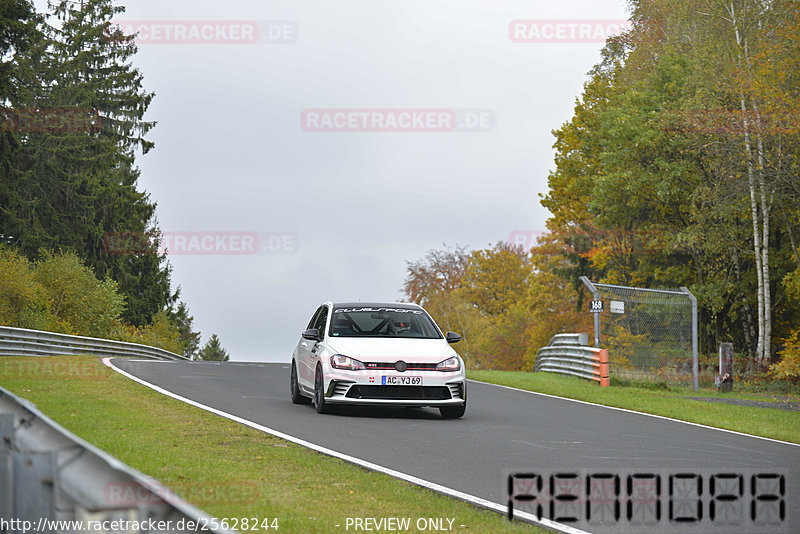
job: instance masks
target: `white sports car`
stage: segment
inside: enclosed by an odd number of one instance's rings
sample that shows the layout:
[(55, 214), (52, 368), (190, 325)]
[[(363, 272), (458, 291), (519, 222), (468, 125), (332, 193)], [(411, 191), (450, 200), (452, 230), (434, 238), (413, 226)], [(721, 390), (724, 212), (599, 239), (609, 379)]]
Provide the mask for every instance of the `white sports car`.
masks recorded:
[(460, 341), (461, 336), (453, 332), (443, 333), (424, 309), (416, 304), (398, 303), (337, 303), (327, 302), (316, 310), (293, 353), (291, 369), (291, 400), (298, 405), (314, 402), (318, 413), (328, 413), (333, 404), (370, 405), (424, 406), (438, 407), (443, 418), (457, 418), (464, 415), (466, 408), (466, 381), (463, 359), (448, 345)]

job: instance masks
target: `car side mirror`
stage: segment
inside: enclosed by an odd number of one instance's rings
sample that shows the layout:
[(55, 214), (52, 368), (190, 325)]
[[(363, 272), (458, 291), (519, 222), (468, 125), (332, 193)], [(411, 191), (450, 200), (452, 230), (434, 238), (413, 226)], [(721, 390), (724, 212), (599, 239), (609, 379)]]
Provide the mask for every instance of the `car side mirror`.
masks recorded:
[(302, 337), (305, 339), (315, 341), (320, 341), (321, 337), (320, 338), (319, 329), (313, 328), (302, 332)]
[(449, 330), (446, 334), (446, 339), (449, 344), (458, 343), (462, 338), (460, 334), (450, 331)]

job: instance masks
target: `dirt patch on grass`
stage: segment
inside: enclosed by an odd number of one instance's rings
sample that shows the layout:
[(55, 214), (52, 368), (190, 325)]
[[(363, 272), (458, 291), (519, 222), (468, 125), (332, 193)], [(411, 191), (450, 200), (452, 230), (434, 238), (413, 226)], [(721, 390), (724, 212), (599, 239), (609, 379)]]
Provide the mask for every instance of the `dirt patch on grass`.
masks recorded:
[(800, 411), (800, 402), (774, 402), (727, 398), (709, 397), (686, 397), (690, 399), (707, 402), (717, 402), (747, 407), (774, 408), (791, 411)]

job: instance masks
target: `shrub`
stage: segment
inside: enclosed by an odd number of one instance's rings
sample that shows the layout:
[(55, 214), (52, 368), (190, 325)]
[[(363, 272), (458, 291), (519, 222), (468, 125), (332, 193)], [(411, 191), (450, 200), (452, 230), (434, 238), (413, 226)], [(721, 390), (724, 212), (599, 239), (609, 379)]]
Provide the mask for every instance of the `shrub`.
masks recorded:
[(614, 370), (624, 370), (628, 371), (633, 370), (638, 362), (637, 354), (642, 346), (647, 346), (649, 342), (647, 335), (637, 335), (633, 334), (620, 325), (615, 325), (611, 334), (606, 337), (604, 343), (608, 350), (610, 362), (613, 366)]
[[(0, 324), (8, 326), (119, 340), (155, 346), (180, 354), (184, 351), (185, 346), (179, 328), (165, 309), (155, 315), (152, 324), (139, 328), (127, 324), (121, 319), (125, 308), (125, 298), (120, 293), (116, 282), (110, 279), (100, 281), (89, 268), (74, 253), (57, 253), (45, 252), (40, 260), (31, 262), (14, 250), (0, 244)], [(188, 317), (188, 311), (183, 308), (182, 314)]]
[(800, 329), (793, 331), (790, 337), (784, 340), (785, 345), (782, 351), (780, 351), (781, 361), (770, 366), (770, 374), (776, 378), (796, 381), (800, 380)]
[(28, 260), (10, 248), (0, 245), (0, 324), (14, 327), (34, 329), (46, 329), (51, 328), (54, 322), (47, 308), (47, 304), (43, 289), (39, 283), (35, 281), (32, 272), (32, 267)]
[(110, 279), (100, 281), (88, 267), (73, 253), (52, 254), (48, 252), (34, 265), (32, 273), (34, 279), (41, 287), (47, 303), (47, 308), (55, 320), (55, 329), (60, 332), (86, 336), (101, 337), (108, 335), (114, 322), (120, 319), (125, 307), (124, 297), (119, 293), (116, 282)]

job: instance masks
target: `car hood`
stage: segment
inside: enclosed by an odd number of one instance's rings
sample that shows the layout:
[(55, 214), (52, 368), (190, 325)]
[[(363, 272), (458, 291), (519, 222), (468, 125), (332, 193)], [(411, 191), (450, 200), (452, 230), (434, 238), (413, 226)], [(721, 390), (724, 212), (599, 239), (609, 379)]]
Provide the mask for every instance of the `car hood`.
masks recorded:
[(393, 362), (401, 360), (411, 363), (437, 363), (457, 354), (444, 339), (413, 339), (391, 338), (330, 338), (328, 344), (331, 349), (340, 354), (352, 357), (361, 361), (374, 362)]

